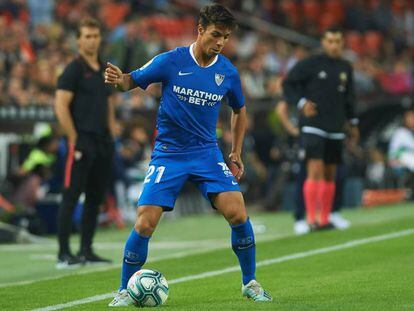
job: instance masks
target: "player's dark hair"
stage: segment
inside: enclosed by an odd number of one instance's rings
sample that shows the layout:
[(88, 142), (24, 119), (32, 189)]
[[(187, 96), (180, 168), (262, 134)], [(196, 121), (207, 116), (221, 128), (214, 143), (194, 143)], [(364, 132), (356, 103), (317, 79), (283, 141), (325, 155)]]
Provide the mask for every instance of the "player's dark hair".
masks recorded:
[(228, 29), (233, 30), (237, 27), (236, 20), (232, 13), (224, 6), (220, 4), (214, 3), (216, 4), (210, 4), (205, 6), (200, 10), (199, 19), (199, 23), (205, 30), (209, 24), (217, 25), (222, 25)]
[(100, 33), (102, 30), (101, 25), (99, 21), (93, 18), (89, 17), (84, 17), (86, 18), (82, 18), (79, 23), (76, 30), (76, 34), (77, 38), (79, 38), (81, 34), (81, 29), (82, 27), (95, 28), (99, 29)]
[(343, 37), (343, 31), (340, 27), (336, 26), (332, 26), (327, 28), (323, 31), (322, 36), (323, 39), (325, 37), (327, 33), (340, 33)]

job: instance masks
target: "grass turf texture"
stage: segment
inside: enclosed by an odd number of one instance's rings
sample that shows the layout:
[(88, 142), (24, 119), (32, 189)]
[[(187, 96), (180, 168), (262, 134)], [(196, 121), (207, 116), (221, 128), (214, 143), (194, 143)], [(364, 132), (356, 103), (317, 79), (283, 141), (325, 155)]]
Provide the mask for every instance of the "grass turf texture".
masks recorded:
[[(168, 310), (247, 310), (252, 308), (261, 310), (414, 310), (414, 234), (402, 237), (275, 264), (258, 268), (257, 278), (273, 296), (275, 301), (269, 304), (255, 304), (242, 298), (240, 291), (240, 272), (234, 272), (213, 277), (170, 285), (170, 297), (162, 308)], [(254, 222), (266, 225), (266, 232), (258, 235), (257, 261), (283, 256), (393, 232), (414, 228), (414, 206), (407, 204), (398, 206), (378, 208), (370, 210), (355, 210), (343, 212), (345, 216), (353, 221), (353, 227), (346, 231), (322, 232), (299, 237), (289, 236), (270, 241), (265, 239), (291, 234), (292, 222), (288, 214), (258, 214), (251, 217)], [(119, 285), (119, 267), (105, 271), (67, 276), (59, 279), (42, 281), (27, 285), (0, 287), (0, 310), (24, 310), (63, 303), (113, 291)], [(229, 230), (221, 217), (209, 216), (163, 221), (152, 242), (156, 243), (212, 239), (229, 244)], [(217, 270), (236, 265), (238, 261), (229, 247), (213, 250), (195, 247), (201, 251), (209, 251), (204, 254), (194, 254), (181, 258), (156, 261), (145, 266), (162, 272), (168, 280), (208, 271)], [(20, 267), (14, 262), (18, 256), (25, 259), (29, 252), (4, 251), (0, 246), (1, 277), (3, 282), (22, 280), (25, 273), (29, 279), (41, 278), (55, 273), (54, 261), (44, 262), (35, 261)], [(108, 231), (99, 233), (99, 241), (121, 242), (129, 232)], [(108, 299), (70, 308), (74, 310), (107, 310)], [(183, 252), (183, 247), (164, 249), (150, 250), (154, 257)], [(122, 248), (115, 250), (108, 250), (117, 261), (121, 260)], [(30, 273), (37, 269), (41, 269), (34, 278)], [(49, 245), (46, 249), (53, 254), (54, 249)]]

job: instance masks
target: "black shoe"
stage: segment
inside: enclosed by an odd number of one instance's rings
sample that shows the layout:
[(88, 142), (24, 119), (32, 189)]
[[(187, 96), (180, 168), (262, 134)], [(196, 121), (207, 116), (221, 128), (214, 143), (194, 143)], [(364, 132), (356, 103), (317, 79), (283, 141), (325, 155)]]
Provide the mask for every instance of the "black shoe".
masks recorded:
[(58, 257), (58, 261), (56, 265), (56, 269), (72, 269), (79, 268), (83, 263), (80, 258), (69, 253), (65, 253), (63, 254), (59, 254)]
[(78, 256), (83, 263), (86, 264), (111, 264), (112, 262), (112, 260), (106, 259), (101, 257), (97, 255), (92, 251), (88, 251), (86, 252), (80, 252), (78, 255)]
[(313, 223), (308, 225), (310, 226), (309, 227), (311, 232), (315, 232), (318, 231), (319, 226), (317, 225), (319, 224)]
[(316, 231), (321, 231), (332, 230), (336, 229), (334, 225), (331, 223), (329, 223), (325, 225), (318, 225), (316, 229)]

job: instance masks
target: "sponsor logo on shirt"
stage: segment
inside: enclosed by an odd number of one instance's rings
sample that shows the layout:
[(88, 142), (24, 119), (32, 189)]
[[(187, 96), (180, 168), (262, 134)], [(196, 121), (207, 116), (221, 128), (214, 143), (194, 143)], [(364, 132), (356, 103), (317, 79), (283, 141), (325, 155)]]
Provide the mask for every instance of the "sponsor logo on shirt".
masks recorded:
[(203, 106), (213, 106), (220, 102), (223, 98), (223, 95), (221, 95), (204, 91), (191, 89), (192, 88), (186, 88), (174, 85), (173, 87), (173, 91), (181, 101), (187, 102), (191, 104)]

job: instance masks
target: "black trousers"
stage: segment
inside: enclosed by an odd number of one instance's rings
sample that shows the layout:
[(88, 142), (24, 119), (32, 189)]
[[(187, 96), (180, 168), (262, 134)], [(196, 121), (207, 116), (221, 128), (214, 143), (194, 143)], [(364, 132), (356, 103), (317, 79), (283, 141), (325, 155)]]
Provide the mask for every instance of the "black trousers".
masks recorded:
[(80, 133), (77, 141), (76, 146), (69, 146), (65, 172), (65, 178), (62, 202), (58, 214), (58, 231), (59, 253), (70, 253), (69, 240), (72, 227), (72, 215), (81, 193), (85, 192), (85, 199), (80, 229), (81, 237), (81, 242), (80, 251), (87, 251), (91, 250), (93, 238), (95, 233), (100, 206), (103, 202), (107, 188), (111, 173), (113, 156), (113, 143), (110, 137), (104, 137)]

